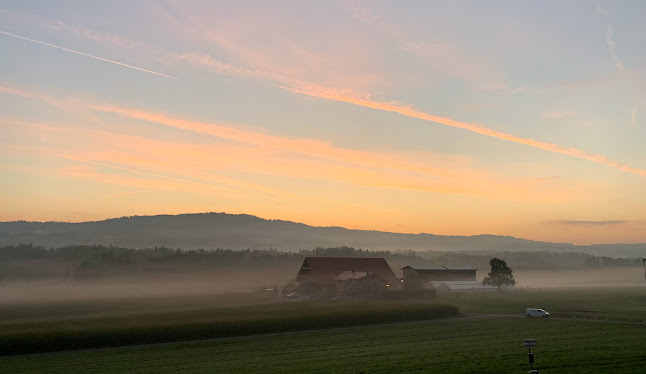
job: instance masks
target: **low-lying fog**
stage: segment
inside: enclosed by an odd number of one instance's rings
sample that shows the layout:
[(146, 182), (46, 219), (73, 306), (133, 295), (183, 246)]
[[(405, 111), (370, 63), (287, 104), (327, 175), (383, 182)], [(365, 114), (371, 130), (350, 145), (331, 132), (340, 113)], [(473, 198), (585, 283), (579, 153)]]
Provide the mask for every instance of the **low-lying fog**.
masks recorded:
[[(287, 274), (281, 271), (251, 272), (241, 272), (231, 271), (226, 274), (210, 275), (202, 273), (197, 275), (171, 274), (167, 277), (153, 277), (149, 276), (114, 278), (106, 280), (66, 281), (60, 280), (42, 281), (14, 281), (6, 280), (0, 283), (0, 305), (38, 302), (124, 298), (156, 298), (224, 294), (242, 292), (255, 292), (276, 286), (280, 288), (296, 275), (296, 271)], [(525, 270), (513, 271), (517, 282), (516, 287), (533, 289), (544, 288), (603, 287), (625, 287), (646, 285), (643, 267), (627, 267), (580, 270), (559, 270), (547, 271)], [(487, 273), (478, 271), (478, 280), (482, 279)]]
[(265, 274), (242, 274), (231, 273), (227, 275), (210, 276), (206, 275), (183, 275), (173, 274), (166, 278), (143, 276), (139, 278), (125, 277), (119, 279), (111, 278), (107, 280), (76, 281), (26, 281), (4, 282), (0, 283), (0, 305), (7, 304), (56, 301), (154, 297), (152, 298), (204, 295), (226, 294), (244, 292), (258, 292), (266, 288), (281, 287), (296, 274), (290, 274), (284, 277), (269, 272)]
[(610, 268), (594, 269), (541, 271), (533, 270), (515, 271), (514, 274), (517, 282), (516, 287), (542, 288), (579, 287), (610, 287), (639, 286), (646, 285), (644, 274), (644, 268), (641, 266), (629, 267)]

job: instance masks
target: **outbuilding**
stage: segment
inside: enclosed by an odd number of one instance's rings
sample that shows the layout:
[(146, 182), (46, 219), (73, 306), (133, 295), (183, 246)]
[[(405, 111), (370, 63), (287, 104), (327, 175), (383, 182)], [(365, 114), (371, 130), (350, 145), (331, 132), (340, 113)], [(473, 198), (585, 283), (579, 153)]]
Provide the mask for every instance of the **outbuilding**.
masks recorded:
[(404, 278), (411, 276), (417, 276), (423, 283), (441, 281), (468, 281), (475, 282), (477, 269), (466, 266), (443, 266), (421, 267), (405, 266), (407, 267), (402, 268)]

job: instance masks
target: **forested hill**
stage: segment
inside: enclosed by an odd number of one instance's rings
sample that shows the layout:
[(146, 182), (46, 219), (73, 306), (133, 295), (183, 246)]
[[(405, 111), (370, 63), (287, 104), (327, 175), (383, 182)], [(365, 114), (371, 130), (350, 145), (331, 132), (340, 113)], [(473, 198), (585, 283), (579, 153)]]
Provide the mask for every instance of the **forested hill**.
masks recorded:
[(278, 220), (267, 220), (249, 215), (237, 215), (222, 213), (191, 214), (124, 217), (100, 221), (77, 223), (53, 222), (0, 222), (0, 245), (16, 245), (22, 243), (31, 243), (38, 246), (52, 247), (99, 244), (138, 248), (164, 247), (190, 249), (213, 249), (217, 248), (238, 249), (275, 249), (283, 251), (295, 251), (306, 248), (347, 246), (372, 250), (435, 250), (439, 251), (472, 250), (496, 251), (527, 250), (578, 251), (618, 257), (641, 257), (646, 245), (621, 245), (575, 246), (571, 244), (540, 242), (504, 236), (485, 235), (471, 236), (447, 236), (427, 234), (405, 234), (360, 230), (351, 230), (339, 227), (315, 227), (293, 222)]

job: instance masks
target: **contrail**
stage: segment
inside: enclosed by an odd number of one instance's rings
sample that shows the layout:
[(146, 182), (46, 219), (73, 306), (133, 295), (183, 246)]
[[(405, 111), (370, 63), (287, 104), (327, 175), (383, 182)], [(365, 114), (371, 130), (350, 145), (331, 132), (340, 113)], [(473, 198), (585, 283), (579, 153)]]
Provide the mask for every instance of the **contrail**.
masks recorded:
[(153, 71), (141, 68), (123, 63), (96, 56), (73, 50), (52, 44), (32, 39), (0, 30), (0, 33), (6, 35), (16, 38), (47, 46), (61, 50), (92, 58), (126, 67), (137, 70), (156, 75), (172, 79), (177, 79), (177, 78), (167, 75)]
[(641, 169), (607, 159), (605, 156), (588, 152), (574, 148), (566, 147), (551, 143), (516, 136), (491, 129), (475, 124), (463, 122), (448, 118), (432, 115), (395, 102), (385, 102), (374, 100), (369, 96), (361, 96), (351, 93), (343, 92), (314, 85), (302, 87), (280, 86), (282, 88), (292, 92), (314, 97), (353, 104), (358, 106), (397, 113), (409, 117), (440, 124), (451, 127), (458, 128), (483, 135), (565, 155), (586, 160), (618, 169), (630, 173), (646, 177), (646, 169)]
[(217, 185), (208, 183), (204, 183), (173, 177), (166, 175), (156, 174), (119, 166), (98, 162), (67, 156), (61, 156), (64, 158), (75, 161), (110, 168), (116, 169), (138, 174), (164, 179), (190, 184), (214, 188), (227, 191), (249, 195), (269, 200), (298, 205), (309, 208), (307, 205), (291, 201), (284, 200), (242, 190), (224, 187)]

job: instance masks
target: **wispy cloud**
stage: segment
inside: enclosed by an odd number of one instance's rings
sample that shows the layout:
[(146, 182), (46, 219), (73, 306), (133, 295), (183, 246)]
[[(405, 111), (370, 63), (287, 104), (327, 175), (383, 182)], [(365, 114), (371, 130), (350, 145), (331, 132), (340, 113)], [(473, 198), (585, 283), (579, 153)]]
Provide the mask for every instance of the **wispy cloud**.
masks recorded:
[[(23, 137), (45, 139), (47, 141), (33, 142), (29, 147), (0, 144), (0, 148), (32, 155), (36, 154), (50, 158), (61, 158), (94, 168), (73, 167), (65, 171), (67, 175), (144, 189), (171, 190), (193, 191), (197, 190), (220, 190), (230, 195), (253, 196), (269, 200), (292, 203), (304, 206), (295, 195), (287, 195), (275, 190), (233, 178), (219, 175), (207, 169), (214, 167), (207, 155), (220, 159), (237, 152), (248, 154), (249, 149), (215, 146), (206, 148), (194, 145), (150, 140), (146, 138), (118, 133), (110, 133), (78, 127), (56, 124), (43, 124), (0, 118), (0, 124), (6, 129), (15, 128)], [(106, 170), (120, 171), (140, 178), (116, 178), (110, 173), (102, 174), (95, 172), (96, 166)], [(287, 202), (281, 195), (292, 199)], [(163, 188), (154, 187), (161, 184)], [(175, 156), (164, 156), (170, 154)]]
[(574, 113), (572, 112), (545, 112), (541, 113), (541, 118), (554, 119), (562, 119), (570, 117), (574, 115)]
[[(125, 171), (152, 177), (157, 178), (166, 179), (172, 181), (196, 185), (209, 188), (213, 188), (223, 190), (234, 193), (240, 193), (248, 195), (253, 195), (261, 198), (287, 203), (295, 203), (294, 201), (288, 201), (269, 196), (253, 193), (239, 189), (225, 187), (211, 183), (207, 183), (191, 180), (184, 178), (179, 178), (167, 175), (156, 173), (152, 173), (148, 172), (105, 163), (81, 159), (67, 156), (68, 159), (76, 161)], [(303, 204), (297, 203), (298, 205), (307, 206)]]
[(394, 157), (349, 149), (339, 148), (321, 140), (288, 138), (240, 129), (234, 127), (211, 123), (178, 118), (161, 113), (146, 111), (137, 109), (112, 106), (90, 105), (89, 107), (98, 111), (118, 114), (130, 118), (142, 120), (185, 130), (207, 134), (220, 138), (246, 144), (251, 144), (265, 148), (272, 148), (344, 163), (348, 163), (366, 167), (382, 169), (384, 168), (402, 170), (417, 173), (428, 176), (440, 176), (449, 177), (457, 175), (446, 169), (423, 166), (418, 164), (401, 161)]
[(599, 226), (616, 225), (625, 224), (631, 222), (627, 220), (600, 220), (596, 221), (588, 220), (548, 220), (542, 222), (545, 224), (554, 225), (577, 226)]
[[(427, 151), (413, 152), (386, 152), (340, 148), (323, 141), (304, 138), (287, 138), (220, 125), (177, 118), (163, 114), (131, 109), (78, 103), (86, 108), (198, 133), (214, 136), (214, 143), (187, 144), (161, 141), (121, 134), (113, 127), (113, 134), (64, 125), (45, 126), (0, 118), (2, 122), (20, 134), (32, 127), (31, 144), (67, 150), (64, 156), (77, 162), (155, 179), (201, 188), (213, 183), (230, 188), (221, 190), (231, 193), (241, 190), (277, 197), (281, 200), (308, 201), (317, 200), (316, 196), (298, 197), (291, 191), (270, 190), (263, 186), (246, 182), (244, 175), (258, 181), (270, 177), (323, 181), (329, 184), (372, 188), (471, 196), (492, 200), (523, 201), (531, 196), (532, 201), (557, 202), (582, 197), (575, 186), (529, 185), (523, 179), (495, 173), (474, 167), (468, 158), (438, 155)], [(241, 180), (227, 180), (221, 173), (243, 176)], [(143, 189), (159, 188), (153, 183), (131, 186)], [(47, 143), (37, 140), (44, 136), (50, 139)], [(214, 175), (213, 170), (218, 170), (220, 175)], [(231, 154), (240, 155), (232, 159)]]
[[(617, 54), (614, 39), (614, 31), (611, 24), (608, 22), (606, 33), (606, 43), (608, 47), (609, 52), (613, 59), (617, 68), (621, 72), (625, 72), (625, 68), (622, 61)], [(595, 2), (595, 10), (597, 14), (603, 18), (608, 19), (609, 15), (608, 11), (603, 7), (600, 1)]]
[[(176, 61), (184, 61), (216, 73), (238, 76), (249, 76), (269, 80), (276, 83), (280, 87), (295, 93), (349, 103), (374, 109), (395, 112), (402, 115), (448, 126), (462, 129), (484, 135), (582, 159), (619, 169), (637, 175), (646, 176), (646, 170), (633, 167), (617, 162), (609, 160), (604, 156), (573, 148), (527, 138), (518, 137), (514, 135), (501, 132), (476, 124), (462, 122), (458, 120), (438, 116), (416, 110), (409, 106), (392, 101), (386, 102), (372, 99), (371, 95), (363, 95), (350, 90), (342, 90), (296, 80), (286, 73), (272, 70), (259, 70), (240, 65), (223, 62), (208, 55), (192, 54), (179, 54), (172, 57)], [(544, 116), (551, 118), (565, 118), (572, 113), (544, 113)], [(612, 28), (609, 27), (608, 42), (614, 56), (614, 43), (612, 39)], [(120, 45), (124, 43), (120, 37), (114, 42), (115, 35), (110, 38), (100, 37)], [(73, 30), (78, 33), (95, 38), (89, 30)], [(10, 34), (9, 35), (66, 50), (60, 47)], [(109, 111), (115, 108), (97, 106), (93, 109)], [(130, 111), (126, 114), (142, 119), (141, 114)], [(617, 57), (618, 67), (624, 68), (621, 62)], [(174, 125), (183, 125), (186, 123), (174, 121)], [(151, 73), (173, 78), (156, 72)], [(149, 71), (141, 68), (135, 68), (140, 70)]]
[(463, 122), (449, 118), (437, 116), (417, 110), (393, 101), (387, 102), (372, 99), (370, 95), (361, 95), (349, 90), (339, 90), (311, 84), (298, 87), (281, 86), (285, 89), (300, 94), (348, 103), (369, 108), (398, 113), (402, 115), (469, 131), (483, 135), (565, 155), (590, 161), (642, 176), (646, 176), (646, 169), (641, 169), (610, 160), (602, 155), (591, 153), (574, 148), (561, 146), (556, 144), (534, 140), (529, 138), (523, 138), (495, 130), (476, 124)]
[(77, 158), (69, 156), (63, 156), (71, 160), (98, 166), (121, 170), (131, 173), (139, 174), (151, 177), (165, 179), (177, 182), (212, 187), (229, 191), (237, 192), (236, 190), (224, 187), (207, 184), (191, 180), (174, 177), (157, 173), (152, 173), (116, 165), (106, 164), (108, 163), (99, 162)]
[(360, 6), (357, 1), (343, 1), (342, 5), (344, 9), (352, 14), (353, 19), (365, 23), (372, 23), (377, 22), (383, 19), (383, 17), (374, 13), (373, 11), (365, 7)]
[(185, 62), (202, 68), (205, 70), (220, 74), (239, 76), (245, 76), (265, 78), (269, 77), (269, 73), (264, 73), (260, 71), (254, 70), (245, 66), (235, 65), (231, 63), (221, 61), (209, 55), (192, 53), (190, 54), (181, 54), (172, 56), (172, 59), (178, 62)]
[(606, 40), (608, 47), (610, 53), (614, 61), (616, 66), (619, 71), (624, 72), (625, 70), (623, 63), (619, 57), (616, 52), (615, 43), (613, 37), (613, 29), (611, 25), (608, 25), (606, 35)]
[(157, 72), (139, 67), (112, 60), (97, 56), (74, 50), (42, 41), (37, 40), (4, 31), (0, 30), (0, 34), (2, 34), (19, 39), (46, 46), (72, 53), (102, 61), (133, 69), (147, 73), (171, 79), (177, 79), (175, 77)]
[[(137, 43), (118, 35), (106, 33), (101, 33), (91, 29), (77, 25), (66, 23), (58, 20), (49, 24), (51, 29), (58, 31), (68, 32), (82, 38), (91, 40), (98, 43), (105, 43), (116, 46), (126, 48), (131, 48), (142, 47)], [(44, 21), (40, 20), (41, 24)]]
[(491, 62), (484, 56), (474, 55), (464, 50), (458, 46), (442, 42), (417, 42), (408, 40), (402, 43), (401, 51), (405, 52), (410, 56), (418, 60), (429, 70), (438, 72), (437, 79), (441, 79), (448, 75), (456, 78), (473, 88), (479, 91), (505, 91), (509, 93), (514, 93), (516, 89), (510, 89), (505, 82), (504, 74), (493, 66)]
[(531, 182), (544, 182), (558, 179), (561, 177), (559, 176), (550, 176), (548, 177), (543, 177), (535, 178), (528, 180)]
[(75, 104), (70, 100), (55, 98), (54, 97), (30, 91), (0, 85), (0, 94), (4, 94), (9, 95), (41, 101), (53, 106), (63, 109), (74, 107), (78, 108), (78, 105)]
[(114, 197), (131, 195), (138, 194), (163, 191), (169, 191), (166, 189), (148, 189), (146, 190), (140, 190), (123, 192), (117, 193), (112, 193), (108, 195)]

